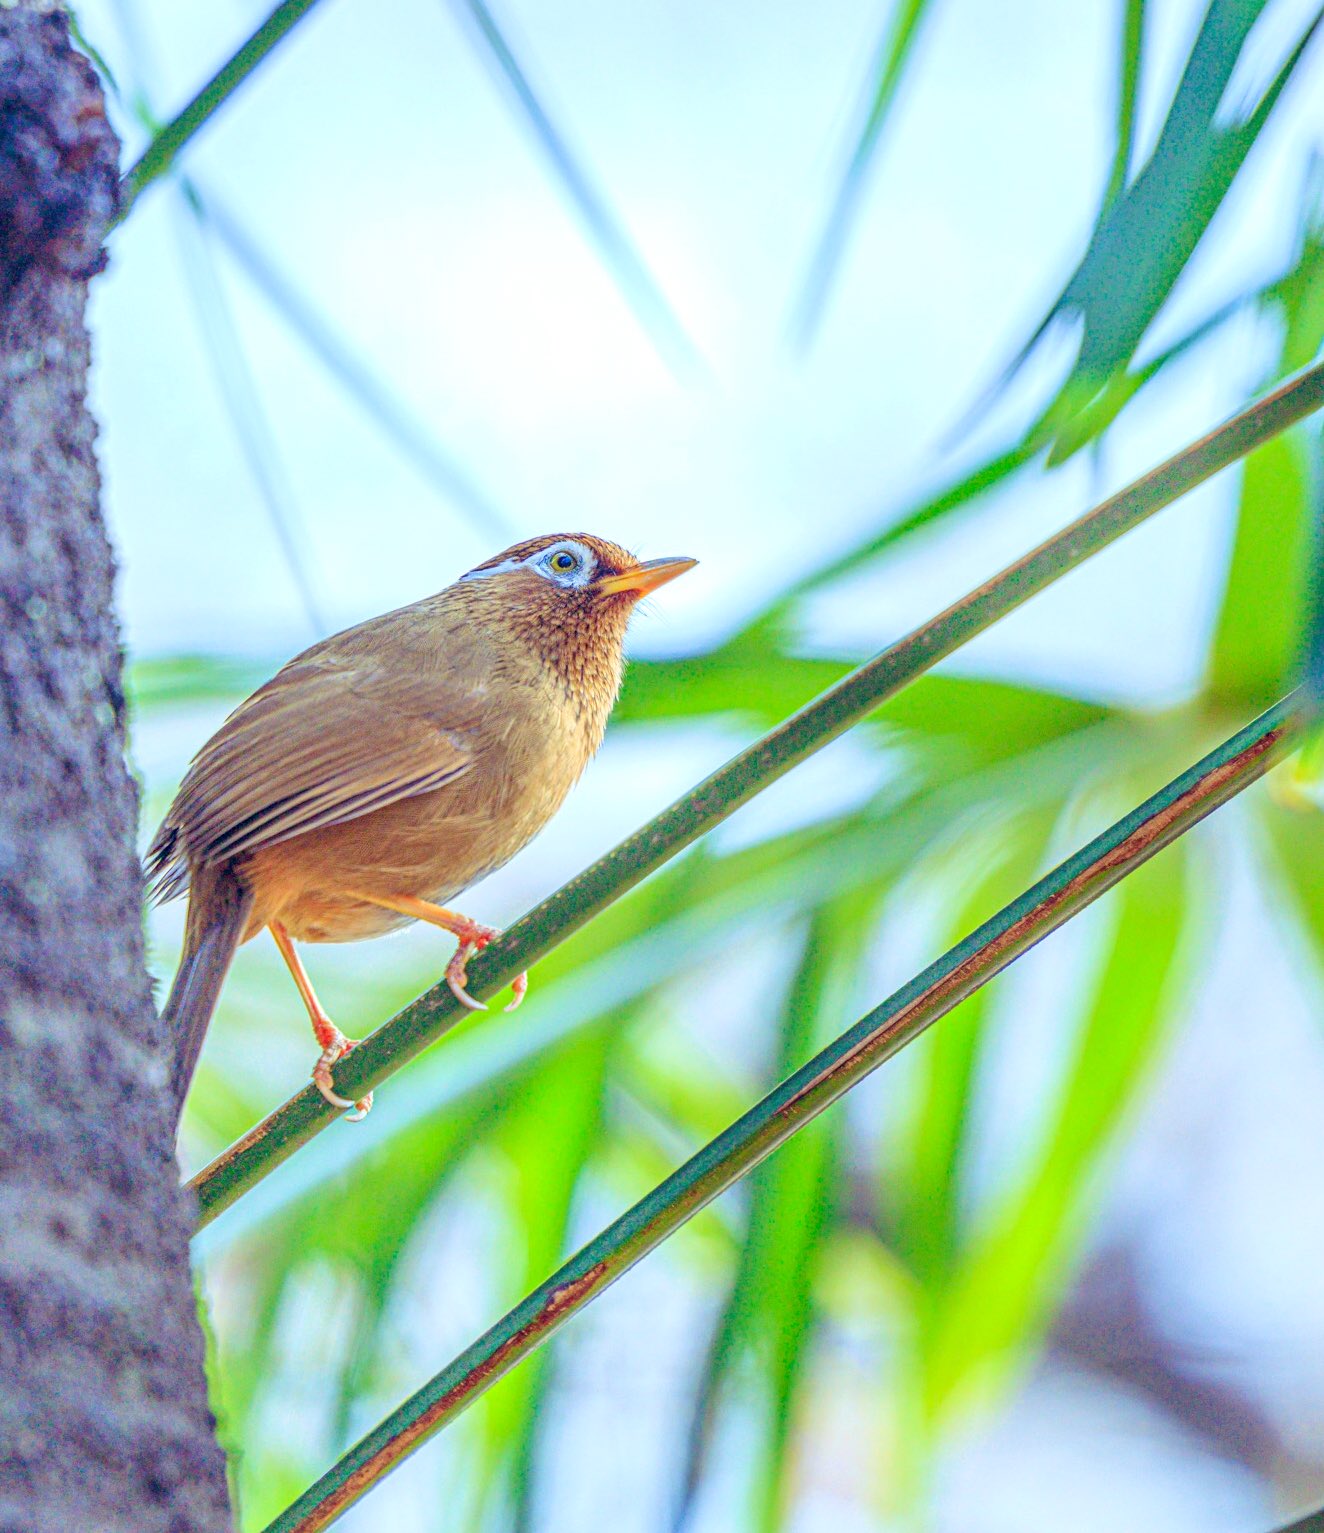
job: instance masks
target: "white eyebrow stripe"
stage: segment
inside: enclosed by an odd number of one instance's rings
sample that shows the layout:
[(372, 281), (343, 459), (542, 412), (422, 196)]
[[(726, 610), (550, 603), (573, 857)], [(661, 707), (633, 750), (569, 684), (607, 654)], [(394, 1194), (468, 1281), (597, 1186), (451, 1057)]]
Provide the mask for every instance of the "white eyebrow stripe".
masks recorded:
[[(481, 579), (527, 567), (553, 584), (581, 590), (592, 582), (598, 564), (597, 557), (590, 548), (574, 539), (565, 539), (539, 550), (523, 559), (507, 559), (498, 564), (473, 570), (460, 577), (458, 583)], [(572, 550), (580, 560), (580, 567), (566, 580), (550, 570), (546, 561), (558, 550)]]
[(476, 580), (507, 572), (522, 567), (524, 561), (512, 559), (508, 559), (497, 565), (476, 569), (469, 572), (460, 577), (460, 582)]

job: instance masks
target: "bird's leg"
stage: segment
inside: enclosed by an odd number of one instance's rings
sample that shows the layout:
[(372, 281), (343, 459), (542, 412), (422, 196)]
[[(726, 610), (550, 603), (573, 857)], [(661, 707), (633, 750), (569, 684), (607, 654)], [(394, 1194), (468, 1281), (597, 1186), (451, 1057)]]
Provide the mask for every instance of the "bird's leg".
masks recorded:
[[(480, 924), (463, 915), (421, 898), (405, 895), (388, 897), (356, 892), (355, 897), (442, 928), (457, 937), (459, 944), (445, 971), (446, 982), (458, 1001), (473, 1010), (487, 1009), (485, 1004), (470, 995), (465, 987), (467, 960), (501, 934), (498, 929)], [(513, 998), (505, 1010), (513, 1011), (523, 1000), (528, 988), (528, 973), (520, 973), (512, 983)]]
[(371, 1092), (356, 1103), (337, 1095), (332, 1086), (331, 1066), (355, 1047), (358, 1041), (347, 1038), (330, 1019), (317, 997), (287, 928), (282, 923), (273, 920), (267, 924), (287, 965), (307, 1009), (316, 1039), (322, 1051), (312, 1073), (314, 1084), (329, 1104), (345, 1109), (353, 1109), (347, 1121), (361, 1121), (371, 1109), (373, 1096)]

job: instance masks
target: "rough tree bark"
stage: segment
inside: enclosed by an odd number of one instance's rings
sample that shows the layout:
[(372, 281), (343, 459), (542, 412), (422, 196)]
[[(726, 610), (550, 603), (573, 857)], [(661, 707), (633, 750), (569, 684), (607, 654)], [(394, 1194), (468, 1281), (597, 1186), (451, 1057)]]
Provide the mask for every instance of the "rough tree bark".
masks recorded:
[(93, 70), (70, 46), (65, 17), (37, 0), (0, 0), (0, 1065), (0, 1533), (219, 1533), (230, 1526), (224, 1467), (206, 1400), (202, 1349), (186, 1249), (192, 1215), (176, 1180), (164, 1053), (144, 962), (134, 838), (136, 798), (125, 768), (120, 654), (112, 609), (112, 560), (98, 506), (93, 424), (84, 403), (89, 351), (84, 321), (87, 280), (101, 265), (100, 246), (115, 205), (117, 149)]

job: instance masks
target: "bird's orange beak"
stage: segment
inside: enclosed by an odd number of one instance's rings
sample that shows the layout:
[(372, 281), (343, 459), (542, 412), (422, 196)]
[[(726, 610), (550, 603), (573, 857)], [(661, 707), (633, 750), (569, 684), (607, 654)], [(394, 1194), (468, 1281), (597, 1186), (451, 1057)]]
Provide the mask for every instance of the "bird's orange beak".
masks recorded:
[(653, 591), (694, 567), (698, 561), (688, 557), (672, 557), (650, 560), (631, 570), (600, 577), (594, 583), (597, 590), (608, 594), (629, 593), (641, 596)]

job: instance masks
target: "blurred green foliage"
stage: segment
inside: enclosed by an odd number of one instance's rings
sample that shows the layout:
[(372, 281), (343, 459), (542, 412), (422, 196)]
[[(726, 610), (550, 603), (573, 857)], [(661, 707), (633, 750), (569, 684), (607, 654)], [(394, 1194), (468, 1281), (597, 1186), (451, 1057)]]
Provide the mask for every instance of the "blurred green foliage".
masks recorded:
[[(545, 1275), (574, 1240), (585, 1205), (631, 1200), (855, 1017), (869, 997), (880, 934), (928, 909), (921, 945), (938, 951), (1008, 900), (1072, 842), (1199, 756), (1221, 732), (1282, 693), (1296, 665), (1314, 524), (1319, 427), (1309, 423), (1257, 451), (1241, 472), (1236, 526), (1199, 694), (1158, 715), (989, 678), (928, 676), (883, 708), (856, 735), (877, 758), (876, 785), (852, 808), (744, 846), (698, 846), (549, 956), (525, 1013), (471, 1022), (393, 1081), (389, 1112), (250, 1193), (200, 1244), (215, 1314), (214, 1385), (247, 1529), (261, 1527), (342, 1447), (440, 1360), (408, 1354), (417, 1305), (444, 1302), (445, 1273), (419, 1271), (436, 1254), (438, 1221), (463, 1202), (484, 1212), (484, 1322)], [(790, 1522), (809, 1396), (824, 1338), (866, 1291), (896, 1361), (876, 1380), (890, 1437), (879, 1504), (919, 1496), (934, 1447), (966, 1411), (989, 1406), (1025, 1366), (1070, 1281), (1102, 1176), (1189, 988), (1190, 953), (1207, 916), (1191, 868), (1225, 853), (1208, 839), (1171, 849), (1111, 895), (1060, 1009), (1074, 1044), (1013, 1177), (991, 1195), (977, 1191), (975, 1117), (986, 1055), (1012, 993), (1006, 980), (978, 993), (917, 1044), (886, 1101), (895, 1119), (884, 1134), (840, 1109), (811, 1125), (675, 1243), (674, 1256), (711, 1295), (714, 1318), (679, 1431), (675, 1521), (682, 1526), (701, 1497), (725, 1420), (754, 1421), (756, 1450), (745, 1467), (746, 1527), (772, 1531)], [(738, 633), (704, 653), (632, 666), (614, 727), (665, 734), (707, 718), (750, 732), (782, 719), (858, 661), (805, 654), (797, 636), (810, 597), (887, 561), (912, 538), (983, 510), (988, 492), (1099, 441), (1123, 409), (1142, 409), (1148, 385), (1235, 314), (1252, 311), (1280, 331), (1280, 376), (1315, 356), (1324, 337), (1324, 246), (1311, 196), (1293, 265), (1142, 360), (1141, 346), (1234, 183), (1321, 17), (1307, 23), (1250, 111), (1229, 115), (1225, 98), (1264, 0), (1212, 0), (1147, 159), (1136, 169), (1136, 94), (1144, 63), (1144, 0), (1119, 5), (1115, 147), (1092, 238), (1043, 326), (1066, 314), (1081, 322), (1079, 353), (1059, 391), (1028, 432), (923, 502), (890, 514), (855, 548), (776, 597)], [(545, 1479), (545, 1438), (566, 1389), (554, 1345), (499, 1383), (457, 1427), (447, 1527), (531, 1526)], [(274, 956), (248, 988), (230, 992), (189, 1110), (188, 1144), (214, 1152), (257, 1115), (256, 1041), (298, 1010)], [(1271, 785), (1228, 813), (1264, 878), (1324, 963), (1324, 833), (1319, 816)], [(836, 255), (929, 6), (901, 0), (870, 83), (870, 104), (804, 299), (805, 334), (828, 294)], [(780, 996), (767, 981), (743, 997), (747, 1027), (766, 1041), (759, 1072), (724, 1063), (705, 1043), (704, 984), (774, 939), (787, 959)], [(204, 656), (138, 661), (131, 672), (137, 718), (239, 699), (268, 669)], [(436, 976), (362, 951), (363, 1017), (380, 1017)]]

